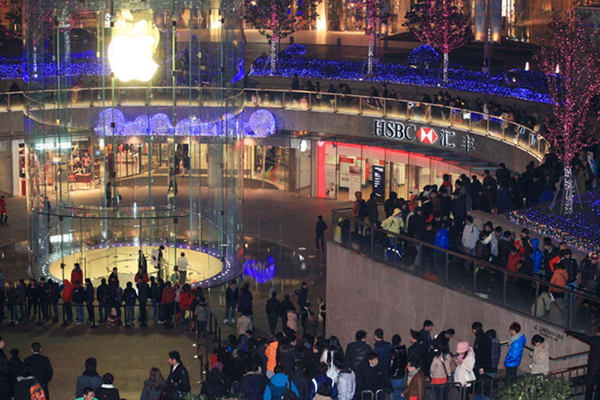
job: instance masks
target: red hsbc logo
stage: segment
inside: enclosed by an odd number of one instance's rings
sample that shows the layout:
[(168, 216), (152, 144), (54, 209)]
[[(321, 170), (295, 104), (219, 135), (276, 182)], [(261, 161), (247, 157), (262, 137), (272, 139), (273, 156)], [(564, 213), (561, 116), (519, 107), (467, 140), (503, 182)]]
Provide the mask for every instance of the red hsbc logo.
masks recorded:
[(417, 136), (422, 143), (428, 144), (432, 144), (437, 140), (438, 136), (434, 130), (435, 129), (422, 127), (417, 131)]

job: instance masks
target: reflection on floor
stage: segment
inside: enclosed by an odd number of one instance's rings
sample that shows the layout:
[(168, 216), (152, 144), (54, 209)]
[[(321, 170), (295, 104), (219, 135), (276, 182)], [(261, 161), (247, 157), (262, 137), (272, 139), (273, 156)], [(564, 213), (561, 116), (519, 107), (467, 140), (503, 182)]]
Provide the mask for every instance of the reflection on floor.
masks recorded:
[[(101, 278), (105, 278), (111, 273), (113, 268), (118, 268), (120, 282), (123, 286), (128, 282), (134, 283), (134, 277), (138, 270), (138, 256), (139, 246), (131, 244), (118, 244), (109, 247), (90, 249), (57, 259), (49, 266), (49, 273), (56, 279), (70, 276), (69, 272), (76, 262), (80, 263), (85, 278), (90, 278), (96, 287)], [(187, 283), (197, 283), (214, 277), (221, 272), (223, 263), (216, 257), (203, 252), (189, 249), (177, 249), (177, 255), (172, 247), (168, 247), (162, 252), (167, 264), (162, 269), (163, 276), (171, 279), (176, 261), (182, 251), (189, 262), (187, 277)], [(145, 247), (143, 250), (147, 261), (149, 275), (157, 276), (157, 270), (152, 260), (152, 251), (151, 247)], [(61, 262), (65, 264), (65, 271), (61, 271)]]

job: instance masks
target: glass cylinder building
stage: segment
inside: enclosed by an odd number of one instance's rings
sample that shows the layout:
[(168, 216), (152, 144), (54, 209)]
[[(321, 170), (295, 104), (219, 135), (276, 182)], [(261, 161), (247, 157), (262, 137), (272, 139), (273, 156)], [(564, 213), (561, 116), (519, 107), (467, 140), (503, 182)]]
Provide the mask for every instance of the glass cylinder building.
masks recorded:
[(119, 273), (134, 274), (138, 271), (139, 249), (145, 257), (149, 273), (172, 279), (181, 251), (189, 261), (187, 281), (203, 285), (224, 281), (239, 268), (235, 256), (240, 249), (243, 180), (242, 176), (243, 132), (241, 113), (243, 109), (243, 57), (241, 0), (190, 1), (62, 0), (25, 0), (25, 21), (27, 104), (25, 108), (30, 254), (32, 274), (66, 279), (75, 262), (80, 264), (85, 278), (98, 279), (117, 266)]

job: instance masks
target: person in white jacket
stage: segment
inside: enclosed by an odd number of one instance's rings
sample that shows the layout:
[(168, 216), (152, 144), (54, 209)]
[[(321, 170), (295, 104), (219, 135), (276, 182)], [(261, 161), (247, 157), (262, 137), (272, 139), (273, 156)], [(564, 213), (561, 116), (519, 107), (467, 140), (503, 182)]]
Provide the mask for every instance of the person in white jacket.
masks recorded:
[(537, 334), (532, 337), (532, 344), (534, 347), (534, 351), (529, 354), (532, 359), (532, 364), (530, 365), (531, 373), (532, 375), (540, 374), (547, 375), (549, 372), (549, 361), (548, 344), (544, 343), (544, 339), (541, 335)]
[(338, 391), (338, 395), (337, 400), (351, 400), (354, 398), (356, 385), (356, 376), (353, 370), (349, 367), (345, 357), (338, 355), (334, 360), (334, 364), (336, 369), (340, 371), (337, 377), (337, 382), (335, 382)]
[(477, 242), (479, 239), (479, 230), (473, 221), (473, 217), (469, 214), (465, 219), (466, 224), (463, 230), (462, 239), (462, 244), (465, 252), (471, 255), (475, 255), (475, 249)]
[(475, 352), (469, 345), (467, 342), (459, 342), (456, 351), (459, 354), (455, 362), (456, 366), (454, 381), (464, 387), (470, 386), (470, 382), (475, 381), (475, 375), (473, 371), (475, 364)]

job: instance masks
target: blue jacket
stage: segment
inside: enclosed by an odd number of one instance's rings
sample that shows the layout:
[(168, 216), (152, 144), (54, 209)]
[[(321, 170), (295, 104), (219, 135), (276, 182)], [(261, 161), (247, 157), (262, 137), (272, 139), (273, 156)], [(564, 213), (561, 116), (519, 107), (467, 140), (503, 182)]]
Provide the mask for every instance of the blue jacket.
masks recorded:
[(533, 250), (531, 256), (534, 266), (533, 270), (534, 274), (537, 274), (542, 264), (543, 255), (540, 249), (539, 248), (539, 239), (535, 238), (530, 240), (532, 241), (531, 242)]
[[(448, 230), (444, 228), (440, 228), (436, 233), (435, 236), (435, 240), (434, 242), (435, 246), (446, 249), (449, 249), (449, 241)], [(436, 252), (441, 252), (438, 250), (436, 250)]]
[(331, 386), (331, 397), (335, 399), (338, 395), (337, 388), (331, 379), (325, 375), (319, 374), (313, 378), (311, 382), (311, 386), (310, 393), (308, 397), (309, 400), (313, 400), (317, 393), (320, 386), (325, 382), (329, 382)]
[(512, 340), (512, 344), (509, 345), (510, 347), (506, 356), (504, 365), (508, 368), (514, 367), (518, 367), (520, 365), (523, 353), (524, 347), (526, 343), (526, 336), (521, 332), (514, 336), (514, 339)]
[[(280, 373), (275, 375), (271, 378), (269, 383), (266, 387), (263, 397), (264, 400), (280, 400), (282, 395), (287, 389), (287, 385), (289, 379), (290, 385), (289, 387), (296, 395), (300, 396), (298, 390), (293, 381), (290, 380), (287, 375)], [(275, 389), (278, 392), (273, 394), (271, 388)]]

